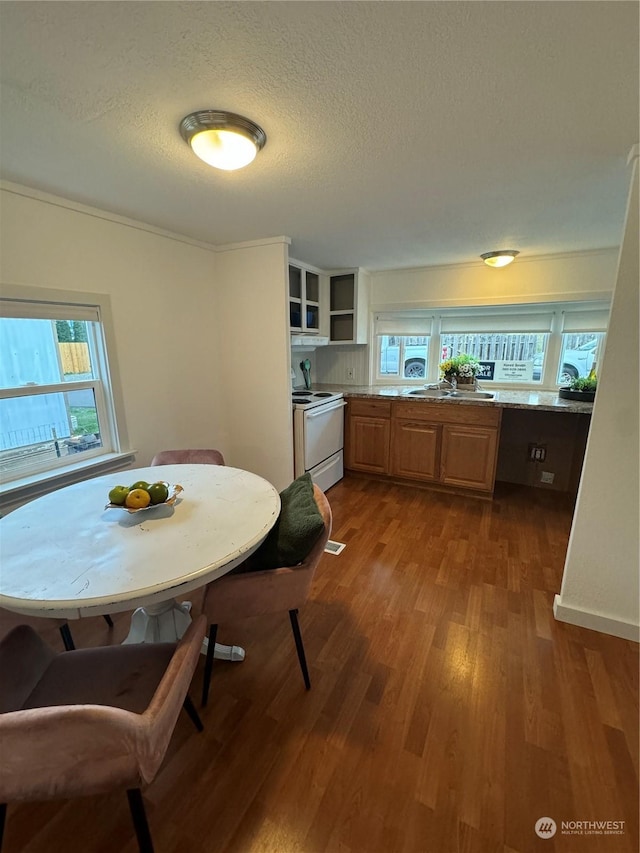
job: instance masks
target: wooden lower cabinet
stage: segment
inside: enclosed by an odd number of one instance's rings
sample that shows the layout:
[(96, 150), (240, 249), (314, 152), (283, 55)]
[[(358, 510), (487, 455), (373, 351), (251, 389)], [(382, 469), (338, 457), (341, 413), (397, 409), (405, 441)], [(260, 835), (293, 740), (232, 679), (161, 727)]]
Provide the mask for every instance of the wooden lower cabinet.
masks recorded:
[(491, 495), (493, 493), (502, 409), (496, 407), (405, 401), (389, 401), (370, 399), (348, 398), (346, 430), (345, 464), (347, 469), (412, 481)]
[(495, 474), (498, 440), (497, 428), (445, 424), (443, 428), (440, 473), (440, 480), (443, 484), (465, 488), (487, 491), (493, 491)]
[(398, 418), (393, 420), (391, 446), (391, 473), (396, 476), (429, 481), (437, 481), (439, 477), (439, 465), (441, 434), (441, 425), (434, 424)]
[(387, 474), (389, 470), (390, 436), (391, 429), (390, 412), (390, 403), (385, 401), (359, 400), (353, 399), (347, 401), (347, 414), (345, 444), (345, 464), (348, 469), (370, 473)]

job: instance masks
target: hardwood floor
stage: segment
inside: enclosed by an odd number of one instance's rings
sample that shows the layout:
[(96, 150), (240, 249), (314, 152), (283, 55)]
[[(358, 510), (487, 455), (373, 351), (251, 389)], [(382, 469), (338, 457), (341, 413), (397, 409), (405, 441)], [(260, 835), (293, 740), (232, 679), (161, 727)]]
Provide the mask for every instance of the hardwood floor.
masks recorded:
[[(286, 614), (220, 626), (219, 641), (245, 645), (248, 657), (241, 665), (216, 661), (209, 704), (202, 714), (206, 730), (198, 735), (185, 714), (180, 717), (163, 770), (144, 795), (157, 853), (587, 853), (638, 851), (638, 646), (629, 642), (554, 621), (552, 599), (559, 590), (573, 507), (565, 496), (498, 483), (493, 503), (348, 477), (328, 492), (335, 519), (332, 538), (348, 545), (341, 555), (323, 555), (311, 599), (299, 614), (313, 686), (305, 691)], [(124, 794), (114, 794), (73, 801), (9, 806), (4, 853), (137, 851)], [(77, 646), (119, 642), (126, 633), (129, 615), (122, 614), (111, 631), (100, 618), (72, 624)], [(562, 821), (624, 821), (623, 835), (562, 834)], [(533, 827), (543, 815), (558, 823), (554, 838), (538, 838)], [(203, 661), (194, 678), (192, 696), (199, 699)]]

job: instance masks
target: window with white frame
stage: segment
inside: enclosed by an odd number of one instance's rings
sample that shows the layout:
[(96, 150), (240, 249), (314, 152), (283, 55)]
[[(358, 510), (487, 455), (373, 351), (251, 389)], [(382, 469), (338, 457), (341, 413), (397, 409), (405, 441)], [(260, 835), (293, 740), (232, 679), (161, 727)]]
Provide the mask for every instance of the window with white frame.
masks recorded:
[(411, 379), (425, 377), (428, 354), (428, 344), (429, 338), (425, 336), (410, 336), (388, 335), (381, 337), (379, 349), (379, 371), (381, 375), (388, 377), (406, 378)]
[(561, 349), (556, 380), (559, 385), (567, 385), (575, 379), (589, 376), (592, 370), (596, 371), (601, 359), (609, 313), (608, 309), (592, 307), (588, 309), (563, 311)]
[(482, 364), (478, 379), (482, 381), (510, 384), (519, 383), (541, 384), (542, 376), (536, 370), (537, 363), (544, 360), (554, 320), (553, 312), (548, 310), (515, 311), (511, 309), (502, 311), (494, 311), (466, 309), (440, 315), (441, 356), (443, 360), (465, 353), (476, 358)]
[[(374, 331), (376, 338), (376, 382), (438, 380), (440, 361), (465, 353), (481, 361), (480, 382), (509, 387), (555, 387), (566, 384), (578, 376), (587, 376), (592, 368), (596, 369), (601, 357), (609, 313), (609, 305), (595, 303), (555, 303), (517, 306), (471, 307), (433, 310), (427, 318), (425, 311), (409, 311), (381, 313), (374, 316)], [(421, 353), (410, 345), (421, 331), (429, 344)], [(420, 367), (414, 374), (407, 369), (408, 362), (420, 357)]]
[(429, 355), (429, 346), (433, 320), (433, 316), (417, 313), (404, 315), (400, 313), (376, 316), (377, 357), (377, 377), (388, 380), (411, 380), (424, 379), (426, 375)]
[(0, 475), (4, 484), (67, 467), (81, 460), (97, 458), (120, 451), (100, 298), (94, 304), (4, 298), (0, 299)]

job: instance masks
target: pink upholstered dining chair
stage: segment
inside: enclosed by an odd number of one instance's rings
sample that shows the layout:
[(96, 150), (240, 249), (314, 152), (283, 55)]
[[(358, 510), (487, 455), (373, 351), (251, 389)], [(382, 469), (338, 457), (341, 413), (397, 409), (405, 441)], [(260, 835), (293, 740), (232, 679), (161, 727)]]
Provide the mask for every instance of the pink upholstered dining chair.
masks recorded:
[(37, 632), (43, 634), (48, 637), (57, 629), (60, 633), (63, 643), (66, 647), (63, 628), (67, 625), (66, 619), (28, 617), (0, 607), (0, 641), (13, 630), (20, 625), (27, 624), (32, 627)]
[[(20, 625), (27, 624), (34, 628), (37, 633), (46, 632), (52, 625), (58, 628), (65, 650), (71, 650), (75, 649), (75, 645), (68, 622), (65, 618), (33, 617), (32, 618), (1, 608), (0, 608), (0, 639), (5, 636), (14, 628)], [(111, 629), (113, 626), (113, 622), (108, 614), (103, 617)]]
[(152, 466), (158, 465), (181, 464), (206, 464), (225, 465), (223, 454), (219, 451), (214, 449), (184, 449), (182, 450), (166, 450), (158, 452), (153, 458), (151, 462)]
[(331, 532), (332, 514), (328, 500), (320, 488), (314, 484), (313, 495), (324, 523), (324, 529), (308, 555), (298, 566), (252, 571), (242, 571), (242, 567), (206, 585), (202, 606), (202, 611), (210, 624), (208, 646), (203, 683), (202, 704), (207, 704), (218, 624), (223, 621), (263, 615), (269, 613), (288, 611), (300, 666), (306, 689), (310, 689), (310, 681), (298, 619), (298, 610), (308, 599), (313, 578)]
[[(199, 657), (207, 621), (201, 617), (190, 625), (180, 643), (118, 645), (57, 653), (29, 626), (18, 626), (0, 644), (0, 833), (4, 824), (7, 803), (91, 795), (121, 788), (126, 790), (141, 853), (152, 853), (153, 848), (140, 788), (153, 781), (164, 757), (182, 705), (198, 729), (203, 726), (187, 692)], [(84, 850), (91, 845), (77, 841)]]

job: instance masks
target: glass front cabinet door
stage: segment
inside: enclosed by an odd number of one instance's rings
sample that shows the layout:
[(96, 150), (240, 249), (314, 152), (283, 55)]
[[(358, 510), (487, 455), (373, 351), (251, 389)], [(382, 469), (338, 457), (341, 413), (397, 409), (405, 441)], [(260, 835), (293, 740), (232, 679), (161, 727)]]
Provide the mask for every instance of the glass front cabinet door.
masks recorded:
[(289, 306), (290, 332), (319, 333), (320, 329), (320, 274), (295, 262), (291, 262), (288, 267), (289, 287)]

